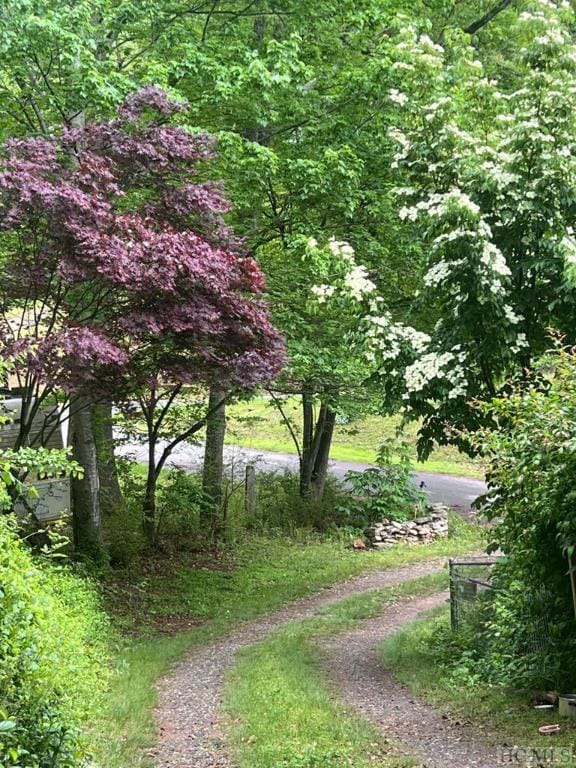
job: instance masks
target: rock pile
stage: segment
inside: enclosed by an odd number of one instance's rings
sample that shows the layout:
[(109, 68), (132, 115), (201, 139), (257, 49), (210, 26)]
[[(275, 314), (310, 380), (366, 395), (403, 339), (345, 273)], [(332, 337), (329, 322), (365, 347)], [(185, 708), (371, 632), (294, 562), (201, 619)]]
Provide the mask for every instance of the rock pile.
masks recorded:
[(399, 543), (415, 544), (420, 543), (429, 543), (438, 538), (446, 537), (448, 533), (448, 507), (441, 504), (432, 504), (427, 507), (427, 515), (404, 521), (397, 521), (384, 519), (367, 529), (366, 534), (374, 549), (383, 549)]

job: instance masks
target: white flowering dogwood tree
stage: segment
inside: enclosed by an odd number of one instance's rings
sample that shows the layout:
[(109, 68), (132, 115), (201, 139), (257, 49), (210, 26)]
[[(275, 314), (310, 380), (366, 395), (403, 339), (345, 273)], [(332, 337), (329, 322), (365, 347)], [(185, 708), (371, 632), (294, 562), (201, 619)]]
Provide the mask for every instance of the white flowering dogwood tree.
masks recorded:
[(423, 248), (426, 261), (419, 292), (414, 298), (414, 317), (425, 317), (425, 335), (395, 324), (389, 315), (373, 313), (365, 318), (368, 358), (378, 364), (379, 376), (389, 398), (400, 399), (409, 417), (422, 417), (421, 450), (425, 454), (435, 441), (447, 442), (447, 424), (472, 426), (476, 417), (469, 404), (472, 399), (490, 397), (502, 390), (510, 375), (530, 368), (533, 358), (547, 348), (550, 328), (556, 328), (573, 340), (576, 323), (576, 293), (566, 279), (565, 268), (576, 263), (576, 240), (573, 229), (576, 211), (576, 48), (570, 30), (574, 18), (567, 3), (535, 0), (515, 15), (510, 35), (517, 44), (515, 56), (503, 71), (494, 71), (493, 61), (482, 62), (468, 41), (457, 35), (444, 47), (409, 26), (398, 40), (392, 67), (398, 78), (388, 97), (397, 106), (397, 124), (388, 132), (397, 149), (392, 165), (398, 179), (395, 193), (399, 219)]

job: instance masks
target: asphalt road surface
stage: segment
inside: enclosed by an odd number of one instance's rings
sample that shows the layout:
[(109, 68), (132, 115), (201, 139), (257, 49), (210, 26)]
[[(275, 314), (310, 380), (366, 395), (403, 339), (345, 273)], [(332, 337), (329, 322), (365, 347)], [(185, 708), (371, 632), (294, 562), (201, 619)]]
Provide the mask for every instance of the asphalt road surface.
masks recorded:
[[(486, 484), (478, 479), (424, 472), (415, 472), (413, 481), (425, 489), (432, 503), (444, 503), (452, 507), (459, 507), (467, 511), (475, 499), (486, 491)], [(249, 463), (255, 464), (257, 470), (270, 471), (298, 471), (298, 459), (295, 455), (269, 452), (235, 446), (225, 446), (225, 458), (228, 473), (239, 479), (243, 476), (245, 467)], [(204, 449), (202, 444), (193, 444), (185, 443), (178, 447), (168, 462), (172, 466), (180, 467), (187, 470), (196, 471), (201, 469)], [(355, 462), (330, 461), (330, 473), (341, 480), (349, 470), (357, 471), (369, 468), (372, 465)], [(147, 462), (147, 446), (124, 446), (123, 453), (129, 453), (139, 461)]]

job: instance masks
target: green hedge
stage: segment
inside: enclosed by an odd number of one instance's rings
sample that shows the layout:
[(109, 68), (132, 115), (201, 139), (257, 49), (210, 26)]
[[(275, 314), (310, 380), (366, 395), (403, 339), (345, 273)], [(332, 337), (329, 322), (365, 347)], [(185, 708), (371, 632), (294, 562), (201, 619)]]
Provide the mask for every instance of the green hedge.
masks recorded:
[(0, 520), (0, 766), (26, 768), (77, 768), (88, 761), (89, 745), (86, 733), (90, 717), (99, 705), (107, 684), (109, 669), (107, 647), (109, 627), (92, 583), (42, 557), (35, 559), (16, 533), (13, 521), (3, 516)]

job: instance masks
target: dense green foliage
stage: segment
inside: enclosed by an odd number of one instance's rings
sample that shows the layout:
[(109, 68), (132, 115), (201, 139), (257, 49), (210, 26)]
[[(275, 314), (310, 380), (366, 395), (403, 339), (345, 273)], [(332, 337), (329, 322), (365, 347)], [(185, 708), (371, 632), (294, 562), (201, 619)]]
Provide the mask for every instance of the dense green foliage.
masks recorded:
[[(382, 386), (393, 395), (395, 382), (407, 414), (424, 418), (420, 435), (422, 452), (429, 451), (434, 441), (454, 440), (449, 424), (476, 426), (481, 412), (469, 407), (472, 399), (488, 400), (505, 389), (506, 378), (530, 367), (548, 345), (547, 329), (552, 325), (572, 339), (576, 304), (573, 287), (564, 280), (564, 264), (573, 260), (574, 178), (574, 152), (575, 140), (573, 70), (575, 58), (573, 15), (568, 4), (536, 0), (517, 3), (491, 26), (495, 36), (478, 40), (455, 33), (442, 40), (421, 34), (417, 26), (407, 26), (398, 37), (392, 67), (396, 78), (389, 97), (397, 104), (396, 126), (389, 133), (397, 144), (395, 187), (400, 206), (396, 213), (424, 251), (418, 296), (414, 294), (412, 322), (426, 336), (406, 339), (405, 329), (379, 319), (373, 332), (379, 340), (374, 352), (382, 359)], [(506, 44), (501, 36), (504, 17), (508, 24)]]
[[(448, 642), (457, 675), (513, 684), (555, 684), (568, 671), (576, 684), (574, 623), (568, 566), (576, 541), (574, 502), (576, 389), (572, 357), (560, 352), (526, 375), (548, 345), (548, 325), (560, 329), (571, 343), (576, 314), (575, 289), (568, 277), (576, 262), (573, 221), (576, 210), (576, 113), (574, 17), (568, 4), (546, 0), (517, 0), (486, 24), (473, 24), (495, 5), (493, 0), (310, 0), (200, 1), (128, 0), (5, 0), (0, 11), (0, 138), (52, 136), (85, 121), (90, 132), (130, 93), (150, 84), (190, 103), (176, 121), (189, 132), (209, 131), (218, 137), (218, 159), (196, 170), (199, 183), (221, 181), (235, 209), (226, 213), (233, 247), (253, 253), (266, 276), (271, 313), (287, 339), (289, 362), (270, 394), (301, 458), (302, 476), (260, 474), (256, 511), (245, 510), (241, 476), (224, 484), (219, 520), (221, 568), (211, 569), (198, 553), (213, 547), (201, 518), (208, 504), (197, 477), (172, 469), (148, 487), (149, 509), (157, 505), (158, 534), (148, 538), (164, 548), (161, 559), (150, 553), (137, 510), (144, 496), (141, 468), (125, 473), (124, 497), (101, 522), (110, 563), (131, 583), (129, 593), (148, 629), (171, 621), (232, 623), (363, 567), (342, 544), (377, 517), (408, 517), (423, 500), (409, 482), (410, 465), (383, 457), (379, 469), (349, 475), (347, 490), (325, 479), (332, 438), (338, 422), (395, 410), (418, 422), (424, 454), (435, 442), (460, 441), (489, 457), (490, 513), (498, 522), (494, 539), (506, 554), (494, 599), (484, 602), (473, 631)], [(87, 748), (78, 730), (103, 682), (97, 663), (107, 632), (90, 585), (49, 563), (35, 564), (8, 524), (0, 521), (0, 562), (5, 573), (0, 616), (5, 658), (0, 659), (0, 764), (43, 768), (81, 764)], [(174, 431), (192, 437), (196, 406), (178, 369), (174, 400), (152, 393), (154, 405), (168, 420), (149, 424), (148, 441), (172, 439)], [(60, 454), (31, 454), (27, 448), (17, 456), (7, 454), (0, 506), (11, 506), (19, 478), (11, 468), (35, 461), (39, 474), (82, 473)], [(148, 358), (142, 400), (163, 383), (158, 364)], [(252, 547), (267, 550), (247, 566), (222, 552), (239, 542), (241, 554)], [(150, 213), (154, 187), (149, 178), (138, 187), (137, 200)], [(350, 757), (321, 745), (318, 760), (325, 764)], [(451, 427), (491, 423), (475, 438)], [(304, 556), (287, 538), (313, 540)], [(508, 376), (520, 372), (526, 379), (509, 394)], [(487, 409), (470, 408), (471, 399), (489, 400), (500, 393)], [(289, 759), (314, 762), (298, 745)], [(132, 252), (133, 236), (127, 231), (117, 241)], [(413, 561), (419, 554), (401, 549), (393, 557)], [(173, 260), (180, 280), (186, 259)], [(449, 552), (453, 539), (429, 551)], [(299, 420), (289, 413), (296, 401), (302, 411)], [(321, 543), (317, 535), (329, 532), (335, 540)], [(111, 574), (110, 593), (122, 591)], [(30, 304), (22, 295), (15, 310)], [(328, 723), (335, 709), (323, 709)]]
[(520, 682), (562, 682), (563, 686), (576, 682), (574, 605), (569, 574), (569, 557), (573, 555), (576, 542), (576, 516), (574, 504), (574, 480), (576, 469), (576, 363), (571, 353), (559, 349), (541, 360), (533, 376), (517, 385), (507, 397), (498, 398), (484, 409), (496, 424), (495, 428), (481, 432), (473, 439), (487, 457), (489, 488), (487, 512), (496, 522), (493, 532), (494, 548), (499, 547), (507, 557), (498, 576), (498, 597), (493, 601), (486, 625), (488, 664), (497, 676)]
[(88, 718), (97, 711), (108, 677), (108, 658), (106, 644), (108, 626), (95, 592), (89, 581), (78, 577), (64, 567), (45, 560), (34, 560), (23, 542), (18, 539), (14, 523), (8, 518), (0, 518), (0, 764), (4, 766), (24, 766), (28, 768), (68, 768), (84, 764), (88, 750), (85, 728)]
[(576, 683), (575, 597), (569, 573), (576, 542), (576, 518), (574, 510), (574, 480), (576, 469), (576, 362), (572, 353), (559, 349), (540, 360), (532, 376), (517, 383), (505, 397), (498, 398), (481, 408), (494, 424), (471, 437), (473, 443), (484, 455), (488, 468), (489, 492), (482, 502), (483, 510), (493, 521), (491, 550), (501, 550), (505, 556), (495, 569), (494, 590), (483, 594), (474, 615), (456, 639), (455, 657), (469, 674), (492, 682), (523, 687), (556, 686), (566, 690)]
[(361, 528), (384, 519), (401, 520), (419, 516), (424, 510), (426, 499), (425, 493), (412, 482), (413, 468), (409, 453), (409, 446), (391, 439), (381, 445), (376, 462), (377, 466), (363, 471), (351, 471), (346, 474), (346, 481), (350, 491), (342, 501), (344, 513), (348, 516), (349, 524)]

